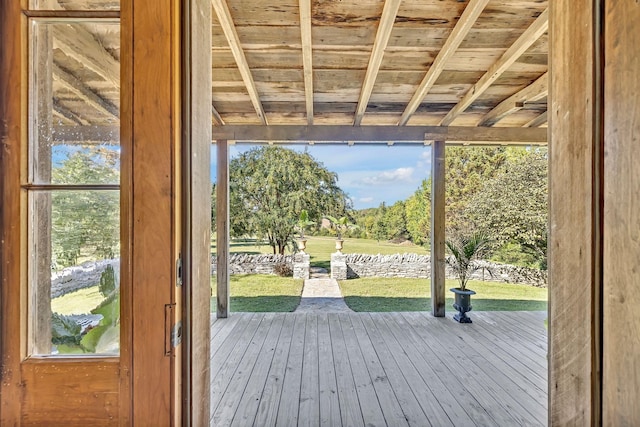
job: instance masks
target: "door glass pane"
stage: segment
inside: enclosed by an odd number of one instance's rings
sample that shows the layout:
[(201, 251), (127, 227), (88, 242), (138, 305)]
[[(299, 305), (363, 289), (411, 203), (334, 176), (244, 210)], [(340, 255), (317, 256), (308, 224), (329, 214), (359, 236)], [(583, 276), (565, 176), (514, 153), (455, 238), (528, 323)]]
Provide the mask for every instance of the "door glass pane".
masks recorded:
[(101, 190), (57, 190), (53, 191), (33, 191), (30, 195), (30, 275), (32, 354), (77, 354), (88, 353), (115, 354), (119, 353), (120, 226), (119, 191)]
[(30, 0), (30, 8), (38, 10), (74, 10), (85, 11), (108, 10), (120, 10), (120, 0)]
[(120, 47), (120, 31), (118, 23), (71, 23), (34, 20), (31, 29), (32, 50), (30, 104), (31, 114), (30, 133), (31, 137), (30, 180), (33, 184), (119, 184), (119, 159)]

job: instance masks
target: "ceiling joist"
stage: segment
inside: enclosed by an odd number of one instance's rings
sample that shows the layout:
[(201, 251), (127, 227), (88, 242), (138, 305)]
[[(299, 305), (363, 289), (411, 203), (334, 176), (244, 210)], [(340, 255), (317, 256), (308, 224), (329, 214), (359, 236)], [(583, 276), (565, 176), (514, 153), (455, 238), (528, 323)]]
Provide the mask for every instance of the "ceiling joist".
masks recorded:
[(450, 124), (463, 112), (479, 97), (536, 41), (548, 30), (548, 9), (545, 9), (535, 21), (525, 31), (489, 69), (479, 80), (479, 81), (470, 88), (465, 95), (459, 102), (442, 120), (439, 124), (446, 126)]
[(534, 128), (539, 127), (548, 122), (547, 110), (545, 112), (541, 114), (529, 122), (524, 125), (524, 127), (530, 127)]
[(471, 0), (465, 9), (459, 20), (436, 57), (428, 71), (405, 109), (399, 122), (399, 126), (404, 126), (415, 112), (437, 80), (444, 68), (448, 60), (455, 52), (475, 23), (489, 1), (490, 0)]
[(110, 83), (116, 88), (120, 88), (120, 69), (119, 62), (108, 52), (104, 48), (88, 31), (77, 24), (60, 26), (59, 25), (53, 26), (54, 43), (63, 53), (81, 63), (85, 67), (103, 78)]
[(523, 108), (525, 102), (535, 102), (548, 96), (548, 73), (545, 73), (531, 84), (503, 101), (483, 117), (477, 126), (492, 126), (508, 115)]
[(359, 126), (366, 111), (383, 58), (401, 1), (402, 0), (386, 0), (383, 9), (367, 69), (358, 101), (354, 122), (354, 126)]
[(119, 118), (119, 113), (118, 108), (109, 101), (103, 98), (87, 86), (76, 77), (64, 70), (54, 63), (52, 66), (53, 78), (61, 83), (70, 91), (80, 98), (80, 100), (93, 107), (105, 114), (113, 117), (117, 119)]
[(311, 0), (299, 0), (301, 38), (302, 46), (303, 67), (305, 94), (305, 99), (307, 119), (308, 126), (313, 124), (314, 108), (313, 70), (312, 53), (312, 40), (311, 17)]
[(221, 126), (225, 125), (225, 123), (224, 121), (217, 110), (212, 103), (212, 117), (216, 125)]
[(260, 98), (257, 88), (243, 50), (227, 4), (225, 0), (212, 0), (212, 4), (217, 16), (241, 75), (256, 113), (261, 121), (264, 125), (268, 124), (266, 116)]

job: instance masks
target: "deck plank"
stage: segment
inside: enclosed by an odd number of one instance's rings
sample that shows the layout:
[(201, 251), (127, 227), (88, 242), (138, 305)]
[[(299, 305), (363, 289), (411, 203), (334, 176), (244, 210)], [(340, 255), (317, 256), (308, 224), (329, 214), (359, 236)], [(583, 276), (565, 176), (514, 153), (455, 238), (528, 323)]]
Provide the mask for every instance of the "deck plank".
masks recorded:
[(269, 369), (272, 364), (277, 342), (280, 335), (284, 321), (284, 317), (280, 316), (274, 317), (266, 335), (255, 364), (245, 388), (240, 398), (235, 415), (232, 422), (231, 426), (242, 427), (252, 425), (256, 416), (263, 391), (268, 378)]
[(312, 427), (316, 426), (319, 418), (320, 405), (319, 400), (319, 358), (318, 335), (318, 321), (317, 316), (311, 315), (306, 315), (306, 323), (304, 349), (302, 377), (298, 415), (298, 426), (305, 426)]
[(340, 407), (341, 418), (343, 426), (364, 426), (364, 422), (349, 359), (342, 329), (339, 320), (338, 315), (334, 313), (328, 314), (330, 331), (332, 338), (332, 346)]
[(338, 394), (332, 343), (327, 313), (318, 313), (318, 334), (319, 368), (319, 384), (320, 426), (329, 427), (340, 427), (342, 424)]
[(399, 313), (275, 313), (265, 314), (235, 313), (231, 318), (212, 321), (212, 390), (213, 426), (365, 426), (444, 426), (547, 425), (547, 386), (545, 313), (509, 312), (473, 312), (474, 324), (461, 325), (453, 321), (449, 312), (446, 318), (435, 318), (424, 312)]
[[(512, 391), (518, 388), (516, 384), (498, 370), (492, 367), (496, 360), (488, 360), (478, 356), (474, 348), (464, 339), (463, 328), (471, 329), (477, 327), (476, 323), (461, 325), (447, 317), (444, 322), (434, 323), (434, 328), (449, 335), (450, 339), (437, 341), (432, 344), (440, 347), (439, 352), (448, 352), (452, 361), (456, 360), (460, 368), (455, 370), (461, 384), (469, 389), (479, 401), (490, 399), (494, 402), (481, 403), (496, 421), (498, 425), (508, 425), (537, 426), (543, 424), (544, 420), (537, 419), (528, 412), (527, 405), (521, 402), (521, 398), (514, 397), (508, 390)], [(496, 417), (503, 417), (503, 419), (496, 419)], [(445, 323), (450, 323), (451, 327)]]
[[(251, 339), (225, 392), (221, 397), (213, 413), (213, 425), (230, 425), (236, 414), (236, 411), (239, 405), (243, 400), (243, 395), (247, 389), (247, 385), (254, 379), (253, 372), (255, 367), (258, 362), (261, 351), (271, 328), (275, 315), (274, 313), (267, 313), (262, 319)], [(238, 416), (243, 417), (243, 413)]]
[(375, 350), (370, 338), (361, 321), (359, 316), (349, 316), (348, 319), (351, 323), (354, 336), (362, 356), (364, 364), (368, 371), (373, 384), (378, 401), (387, 425), (399, 426), (410, 426), (403, 412), (402, 408), (394, 391), (390, 384), (389, 379)]
[(260, 401), (258, 411), (255, 418), (254, 425), (259, 426), (273, 426), (276, 422), (280, 400), (284, 383), (285, 374), (293, 333), (296, 316), (283, 316), (284, 318), (282, 329), (279, 337)]
[(286, 426), (297, 425), (300, 395), (300, 388), (302, 377), (303, 360), (305, 339), (306, 315), (300, 314), (293, 314), (295, 317), (295, 322), (292, 334), (292, 339), (283, 380), (283, 385), (277, 417), (275, 426)]
[(337, 314), (343, 334), (348, 355), (357, 392), (363, 419), (365, 425), (383, 425), (388, 424), (382, 411), (380, 399), (377, 394), (371, 377), (368, 370), (351, 322), (349, 314)]

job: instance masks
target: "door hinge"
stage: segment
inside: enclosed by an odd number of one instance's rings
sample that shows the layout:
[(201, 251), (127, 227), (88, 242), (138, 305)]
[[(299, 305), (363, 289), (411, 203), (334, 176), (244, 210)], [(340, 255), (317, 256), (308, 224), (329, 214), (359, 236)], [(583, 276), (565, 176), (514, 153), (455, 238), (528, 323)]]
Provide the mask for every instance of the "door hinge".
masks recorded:
[(174, 304), (165, 304), (165, 356), (174, 356), (174, 349), (182, 342), (182, 322), (180, 321), (174, 324), (173, 322), (175, 306), (175, 302)]
[(180, 288), (183, 284), (183, 266), (181, 253), (176, 261), (176, 286)]

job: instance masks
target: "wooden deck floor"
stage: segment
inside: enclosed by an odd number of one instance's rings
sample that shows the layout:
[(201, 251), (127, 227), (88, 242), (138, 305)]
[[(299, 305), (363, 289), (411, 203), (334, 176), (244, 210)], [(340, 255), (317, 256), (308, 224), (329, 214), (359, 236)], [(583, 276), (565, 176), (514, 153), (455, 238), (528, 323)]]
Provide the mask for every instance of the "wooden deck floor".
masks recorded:
[(220, 426), (487, 426), (547, 425), (547, 335), (543, 323), (547, 313), (533, 312), (471, 312), (474, 324), (460, 325), (448, 318), (433, 318), (427, 313), (405, 313), (253, 314), (235, 313), (228, 319), (212, 320), (212, 366), (211, 425)]

